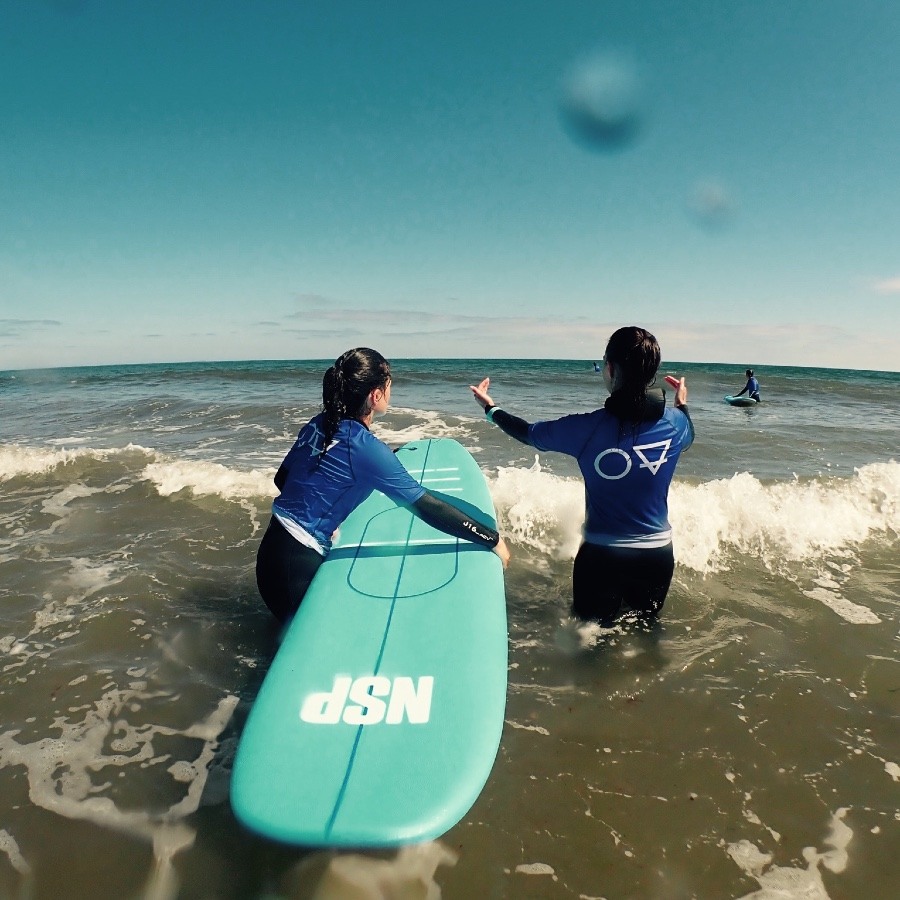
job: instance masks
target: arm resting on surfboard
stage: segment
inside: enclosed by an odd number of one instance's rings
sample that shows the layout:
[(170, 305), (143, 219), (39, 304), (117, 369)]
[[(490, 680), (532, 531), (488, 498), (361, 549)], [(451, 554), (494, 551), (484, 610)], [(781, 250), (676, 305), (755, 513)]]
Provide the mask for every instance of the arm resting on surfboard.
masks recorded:
[(481, 521), (477, 521), (457, 508), (427, 492), (411, 505), (414, 512), (428, 524), (447, 534), (479, 544), (492, 549), (498, 545), (500, 536), (498, 532)]

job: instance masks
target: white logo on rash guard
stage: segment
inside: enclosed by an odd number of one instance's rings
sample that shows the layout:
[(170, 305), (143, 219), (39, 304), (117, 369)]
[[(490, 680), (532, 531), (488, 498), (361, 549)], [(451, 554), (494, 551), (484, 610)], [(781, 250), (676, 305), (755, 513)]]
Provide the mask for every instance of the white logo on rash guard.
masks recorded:
[[(315, 423), (310, 422), (308, 426), (310, 434), (304, 438), (298, 436), (295, 446), (298, 448), (304, 446), (310, 446), (312, 456), (318, 456), (324, 453), (322, 449), (324, 434)], [(335, 438), (330, 443), (327, 449), (330, 450), (340, 442)]]
[(393, 679), (372, 675), (353, 679), (349, 676), (335, 676), (331, 691), (312, 693), (306, 696), (300, 709), (300, 719), (306, 723), (333, 725), (342, 721), (350, 725), (401, 724), (405, 719), (412, 724), (423, 724), (429, 722), (434, 676), (420, 676), (416, 685), (411, 677), (400, 676)]
[[(667, 452), (671, 448), (672, 440), (667, 438), (666, 440), (661, 441), (645, 445), (635, 445), (633, 448), (635, 452), (642, 460), (641, 468), (648, 468), (653, 475), (657, 474), (661, 466), (668, 461)], [(661, 452), (658, 458), (654, 461), (649, 460), (644, 451), (655, 450), (661, 448)]]
[[(599, 476), (608, 480), (618, 480), (626, 476), (632, 468), (632, 460), (627, 452), (619, 448), (610, 448), (600, 453), (594, 460), (594, 467)], [(671, 448), (672, 440), (667, 439), (662, 441), (644, 445), (634, 445), (633, 449), (635, 453), (641, 460), (640, 468), (647, 468), (653, 475), (657, 474), (662, 465), (668, 461), (667, 452)], [(624, 468), (618, 474), (608, 474), (601, 469), (601, 461), (610, 454), (616, 454), (624, 457)], [(649, 459), (645, 451), (662, 450), (656, 460)]]
[[(625, 451), (618, 448), (609, 448), (601, 453), (595, 458), (594, 467), (598, 474), (603, 478), (609, 480), (617, 480), (626, 476), (632, 467), (632, 462), (630, 457)], [(601, 462), (608, 454), (618, 454), (625, 458), (625, 468), (618, 474), (606, 474), (600, 467)]]

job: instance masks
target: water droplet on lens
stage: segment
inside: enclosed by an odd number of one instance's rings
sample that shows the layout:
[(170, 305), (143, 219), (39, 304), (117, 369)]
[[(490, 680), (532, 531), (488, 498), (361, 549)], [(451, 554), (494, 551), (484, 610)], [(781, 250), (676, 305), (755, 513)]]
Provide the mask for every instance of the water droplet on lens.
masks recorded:
[(708, 229), (719, 229), (725, 227), (733, 217), (735, 210), (735, 204), (732, 194), (724, 183), (715, 179), (709, 179), (698, 182), (693, 188), (688, 203), (689, 210), (700, 225)]
[(633, 142), (640, 130), (641, 123), (640, 106), (640, 80), (634, 61), (623, 55), (610, 52), (596, 52), (573, 64), (563, 79), (561, 107), (563, 121), (572, 138), (592, 149), (603, 151), (620, 149)]

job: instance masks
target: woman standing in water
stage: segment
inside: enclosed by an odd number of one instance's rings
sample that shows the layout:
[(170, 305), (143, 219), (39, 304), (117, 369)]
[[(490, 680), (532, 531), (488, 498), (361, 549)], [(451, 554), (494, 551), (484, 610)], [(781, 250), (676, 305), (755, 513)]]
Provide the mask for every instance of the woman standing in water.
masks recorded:
[(608, 340), (601, 373), (610, 395), (601, 409), (532, 424), (499, 408), (488, 393), (490, 378), (470, 388), (489, 419), (510, 436), (539, 450), (562, 452), (576, 459), (585, 481), (586, 509), (583, 542), (573, 562), (573, 614), (580, 618), (608, 624), (628, 608), (647, 615), (656, 615), (663, 605), (674, 571), (674, 556), (667, 507), (668, 490), (681, 452), (691, 445), (695, 434), (687, 408), (687, 391), (684, 378), (676, 382), (675, 409), (666, 409), (664, 392), (652, 387), (662, 358), (657, 339), (644, 329), (633, 326), (618, 329)]
[(280, 493), (273, 503), (272, 518), (258, 550), (256, 568), (257, 583), (262, 599), (282, 623), (293, 617), (314, 576), (329, 551), (334, 533), (343, 520), (376, 489), (445, 533), (480, 544), (496, 553), (506, 567), (510, 556), (504, 540), (492, 527), (476, 520), (431, 494), (414, 479), (388, 447), (369, 431), (374, 418), (387, 410), (391, 395), (391, 372), (389, 364), (378, 352), (364, 347), (344, 352), (323, 376), (323, 410), (299, 430), (298, 437), (274, 477)]

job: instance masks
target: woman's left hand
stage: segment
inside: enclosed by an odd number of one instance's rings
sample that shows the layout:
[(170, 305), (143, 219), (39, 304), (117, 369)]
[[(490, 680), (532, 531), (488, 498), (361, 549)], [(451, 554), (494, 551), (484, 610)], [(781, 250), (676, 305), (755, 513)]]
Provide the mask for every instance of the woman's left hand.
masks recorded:
[(477, 403), (485, 410), (489, 407), (495, 405), (493, 401), (487, 392), (490, 385), (490, 378), (488, 377), (481, 381), (478, 386), (469, 385)]
[(687, 389), (684, 377), (677, 379), (672, 376), (666, 375), (665, 379), (668, 384), (675, 389), (674, 405), (678, 407), (687, 405)]

